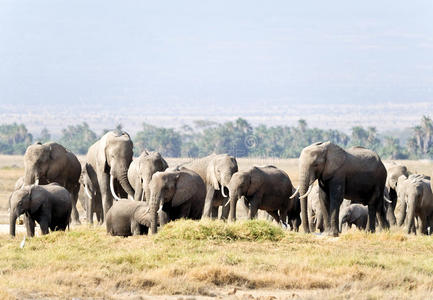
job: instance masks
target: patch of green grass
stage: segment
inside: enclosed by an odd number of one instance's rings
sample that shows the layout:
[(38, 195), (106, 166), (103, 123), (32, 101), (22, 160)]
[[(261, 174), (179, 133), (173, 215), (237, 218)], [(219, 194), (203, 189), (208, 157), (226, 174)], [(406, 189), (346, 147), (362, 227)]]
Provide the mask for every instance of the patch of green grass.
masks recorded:
[(220, 221), (203, 220), (199, 222), (190, 220), (180, 220), (169, 223), (161, 229), (156, 238), (156, 241), (167, 240), (203, 240), (224, 241), (228, 242), (233, 241), (280, 241), (285, 235), (283, 230), (279, 227), (271, 223), (264, 220), (250, 220), (231, 223)]

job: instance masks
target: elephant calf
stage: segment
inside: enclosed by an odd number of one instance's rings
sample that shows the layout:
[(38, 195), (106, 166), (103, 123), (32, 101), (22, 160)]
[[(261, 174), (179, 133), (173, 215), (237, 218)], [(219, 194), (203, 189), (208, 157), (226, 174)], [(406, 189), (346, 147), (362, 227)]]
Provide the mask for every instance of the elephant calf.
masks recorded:
[(33, 186), (24, 186), (12, 194), (10, 201), (10, 235), (15, 236), (16, 219), (21, 215), (25, 213), (27, 217), (26, 220), (27, 236), (34, 236), (35, 220), (39, 223), (42, 234), (48, 234), (50, 229), (51, 231), (60, 230), (64, 230), (69, 225), (72, 207), (72, 201), (69, 191), (56, 183), (52, 183), (47, 185)]
[(126, 199), (122, 200), (116, 201), (107, 213), (106, 220), (106, 228), (108, 233), (114, 236), (121, 236), (128, 237), (126, 236), (147, 234), (151, 223), (150, 213), (147, 203)]
[(365, 230), (367, 225), (368, 217), (368, 207), (364, 205), (360, 204), (350, 204), (350, 205), (341, 209), (340, 216), (340, 231), (341, 233), (343, 224), (347, 223), (349, 227), (349, 228), (354, 224), (359, 229)]

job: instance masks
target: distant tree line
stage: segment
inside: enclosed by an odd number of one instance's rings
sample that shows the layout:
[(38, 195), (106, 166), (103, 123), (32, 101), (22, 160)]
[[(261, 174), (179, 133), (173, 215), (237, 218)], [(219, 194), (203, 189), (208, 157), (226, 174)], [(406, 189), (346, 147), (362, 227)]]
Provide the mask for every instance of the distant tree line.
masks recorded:
[[(419, 125), (412, 128), (412, 135), (405, 145), (401, 144), (398, 138), (391, 136), (380, 137), (375, 127), (366, 128), (358, 126), (352, 128), (350, 135), (338, 130), (328, 129), (309, 128), (306, 120), (299, 120), (296, 126), (268, 126), (264, 125), (252, 126), (247, 120), (240, 118), (234, 121), (219, 123), (203, 120), (195, 121), (192, 126), (186, 125), (179, 129), (158, 127), (144, 123), (141, 130), (133, 137), (135, 153), (139, 154), (145, 149), (161, 152), (165, 157), (199, 157), (214, 153), (228, 153), (237, 157), (267, 157), (294, 158), (298, 157), (303, 148), (315, 142), (328, 140), (345, 148), (352, 146), (362, 146), (376, 151), (382, 158), (391, 159), (410, 159), (433, 158), (433, 120), (429, 117), (423, 116)], [(0, 125), (0, 154), (23, 154), (27, 146), (36, 141), (45, 142), (51, 140), (51, 135), (45, 127), (35, 139), (28, 131), (25, 124), (10, 124)], [(54, 139), (77, 154), (86, 154), (88, 149), (100, 136), (93, 131), (86, 122), (63, 129), (60, 138)], [(115, 130), (122, 130), (122, 126), (118, 125)]]

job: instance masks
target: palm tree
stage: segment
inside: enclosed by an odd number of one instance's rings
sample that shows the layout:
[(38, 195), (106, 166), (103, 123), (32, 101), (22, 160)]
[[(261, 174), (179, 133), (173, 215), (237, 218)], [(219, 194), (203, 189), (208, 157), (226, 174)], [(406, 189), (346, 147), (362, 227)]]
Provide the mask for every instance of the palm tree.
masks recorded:
[(420, 126), (415, 126), (413, 129), (415, 137), (417, 144), (418, 150), (419, 148), (422, 152), (424, 148), (423, 145), (423, 137), (424, 133), (422, 127)]

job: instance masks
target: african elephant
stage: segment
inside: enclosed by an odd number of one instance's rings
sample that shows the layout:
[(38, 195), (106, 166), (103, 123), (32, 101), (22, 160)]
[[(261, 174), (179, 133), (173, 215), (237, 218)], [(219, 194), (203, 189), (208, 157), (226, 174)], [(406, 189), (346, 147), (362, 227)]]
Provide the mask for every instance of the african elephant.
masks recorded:
[(213, 154), (203, 158), (194, 160), (192, 162), (184, 164), (183, 166), (199, 174), (206, 185), (206, 195), (205, 206), (203, 212), (203, 218), (211, 217), (217, 219), (219, 206), (222, 206), (222, 210), (221, 219), (227, 219), (229, 212), (229, 207), (226, 205), (228, 200), (225, 191), (233, 174), (238, 171), (238, 166), (235, 158), (226, 154)]
[(80, 178), (80, 187), (79, 198), (82, 205), (86, 212), (87, 223), (93, 224), (93, 215), (96, 214), (96, 218), (99, 224), (102, 224), (104, 221), (104, 217), (102, 204), (101, 195), (99, 190), (95, 188), (87, 171), (90, 166), (86, 163), (82, 163), (82, 170)]
[(339, 224), (341, 233), (343, 224), (347, 223), (349, 227), (350, 228), (354, 223), (358, 229), (360, 229), (365, 230), (365, 229), (367, 225), (368, 214), (368, 210), (367, 206), (361, 204), (357, 204), (355, 203), (341, 209), (340, 216), (340, 220)]
[(148, 186), (153, 174), (159, 171), (163, 171), (167, 169), (168, 165), (164, 158), (157, 152), (149, 152), (145, 150), (138, 158), (133, 160), (130, 165), (128, 171), (128, 179), (130, 183), (133, 187), (135, 192), (134, 200), (141, 201), (146, 201), (150, 195), (149, 186)]
[(46, 184), (56, 182), (66, 188), (71, 193), (72, 201), (72, 216), (73, 222), (80, 224), (79, 215), (76, 206), (80, 186), (79, 183), (79, 179), (81, 171), (81, 166), (79, 161), (76, 156), (61, 145), (53, 142), (43, 144), (36, 143), (28, 147), (24, 155), (24, 166), (25, 170), (24, 185), (39, 184)]
[(181, 168), (177, 171), (172, 171), (156, 172), (149, 183), (150, 193), (151, 230), (154, 235), (157, 231), (157, 226), (158, 208), (161, 208), (161, 214), (166, 216), (160, 216), (160, 227), (164, 226), (166, 222), (182, 218), (195, 219), (200, 219), (202, 215), (205, 201), (206, 189), (204, 182), (198, 174), (193, 171), (186, 168)]
[(307, 206), (309, 226), (310, 232), (315, 232), (316, 228), (321, 232), (323, 232), (325, 228), (324, 227), (324, 222), (319, 193), (323, 192), (317, 185), (312, 188), (312, 190), (310, 193), (307, 198)]
[(114, 236), (126, 236), (147, 234), (151, 223), (151, 216), (149, 206), (143, 202), (136, 201), (128, 199), (123, 199), (123, 200), (115, 202), (108, 212), (106, 218), (106, 228), (108, 233)]
[[(325, 229), (324, 224), (324, 215), (321, 211), (326, 209), (326, 207), (322, 209), (320, 199), (321, 195), (319, 194), (322, 193), (324, 193), (317, 184), (312, 189), (310, 193), (307, 198), (307, 203), (308, 217), (310, 232), (315, 232), (316, 228), (322, 233)], [(347, 207), (351, 204), (350, 200), (344, 199), (340, 207), (340, 211)], [(322, 198), (324, 195), (322, 194)]]
[(133, 152), (133, 144), (129, 135), (125, 132), (115, 132), (111, 131), (106, 133), (103, 137), (93, 144), (89, 149), (86, 157), (86, 161), (88, 165), (87, 170), (89, 176), (95, 189), (101, 194), (104, 217), (113, 203), (113, 199), (120, 200), (116, 193), (116, 189), (122, 197), (128, 196), (134, 198), (134, 191), (129, 182), (127, 176), (129, 166), (132, 160)]
[(293, 187), (289, 177), (285, 172), (274, 166), (269, 166), (259, 167), (255, 166), (243, 171), (239, 171), (233, 175), (228, 186), (229, 190), (230, 204), (230, 214), (229, 218), (232, 222), (236, 220), (236, 208), (237, 202), (243, 195), (249, 203), (249, 211), (248, 216), (250, 220), (256, 216), (258, 209), (265, 210), (279, 223), (286, 220), (290, 200), (289, 197), (292, 192)]
[[(301, 220), (300, 215), (301, 211), (300, 206), (300, 202), (299, 197), (295, 197), (294, 199), (290, 199), (288, 200), (287, 219), (287, 223), (290, 228), (290, 230), (297, 232), (299, 231), (299, 227), (301, 224)], [(292, 193), (295, 192), (293, 188)]]
[(433, 225), (433, 196), (431, 188), (431, 182), (421, 177), (410, 177), (405, 180), (404, 191), (399, 188), (399, 198), (406, 202), (407, 210), (406, 214), (407, 222), (407, 233), (416, 233), (415, 224), (415, 218), (418, 218), (419, 222), (419, 228), (422, 234), (428, 234), (428, 227)]
[(300, 185), (293, 196), (300, 192), (301, 206), (301, 216), (303, 228), (306, 233), (310, 232), (308, 223), (307, 212), (307, 196), (311, 191), (313, 182), (318, 179), (320, 188), (324, 191), (324, 198), (320, 197), (320, 200), (326, 208), (323, 212), (325, 227), (328, 233), (338, 237), (339, 231), (339, 212), (340, 206), (344, 198), (356, 203), (360, 203), (368, 205), (369, 215), (368, 229), (371, 233), (375, 231), (375, 218), (377, 214), (381, 228), (390, 228), (385, 216), (384, 204), (383, 206), (384, 196), (383, 198), (387, 172), (382, 162), (376, 153), (362, 147), (354, 147), (350, 148), (346, 151), (340, 147), (330, 142), (320, 143), (310, 145), (302, 150), (299, 161), (299, 171)]
[(28, 222), (26, 222), (27, 236), (34, 237), (35, 221), (39, 223), (42, 234), (48, 234), (50, 229), (51, 231), (60, 230), (64, 230), (69, 225), (72, 207), (72, 202), (70, 193), (63, 187), (56, 183), (51, 183), (47, 185), (26, 185), (14, 192), (10, 200), (10, 234), (15, 237), (15, 231), (16, 219), (22, 214), (26, 214)]
[(392, 203), (385, 201), (386, 215), (388, 221), (392, 226), (397, 224), (395, 213), (395, 209), (397, 202), (397, 192), (396, 192), (399, 176), (403, 176), (407, 178), (409, 175), (406, 166), (400, 165), (394, 163), (387, 168), (387, 177), (385, 189), (386, 200), (388, 200)]

